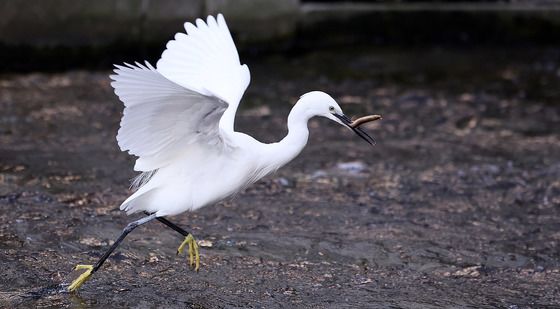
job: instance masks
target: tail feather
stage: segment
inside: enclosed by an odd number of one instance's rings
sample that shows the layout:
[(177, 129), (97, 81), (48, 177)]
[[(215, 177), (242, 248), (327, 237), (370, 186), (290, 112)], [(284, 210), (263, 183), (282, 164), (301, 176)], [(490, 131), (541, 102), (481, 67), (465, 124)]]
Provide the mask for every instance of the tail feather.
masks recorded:
[(120, 206), (120, 210), (126, 211), (127, 215), (139, 212), (145, 211), (154, 212), (150, 209), (149, 196), (154, 192), (154, 188), (149, 189), (145, 187), (142, 187), (124, 201)]

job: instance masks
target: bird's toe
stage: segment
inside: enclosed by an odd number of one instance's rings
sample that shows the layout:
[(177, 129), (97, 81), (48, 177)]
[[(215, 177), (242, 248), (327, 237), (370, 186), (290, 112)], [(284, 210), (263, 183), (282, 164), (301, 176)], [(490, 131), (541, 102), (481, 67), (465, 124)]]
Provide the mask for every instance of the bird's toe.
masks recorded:
[(74, 270), (80, 270), (85, 269), (86, 271), (84, 272), (77, 278), (72, 282), (68, 288), (68, 291), (73, 292), (80, 288), (91, 276), (93, 271), (93, 265), (77, 265)]
[(185, 237), (185, 238), (177, 250), (177, 254), (181, 254), (184, 250), (185, 246), (187, 246), (188, 245), (189, 263), (191, 267), (195, 267), (194, 268), (197, 272), (199, 269), (200, 264), (199, 247), (194, 237), (190, 234), (189, 235)]

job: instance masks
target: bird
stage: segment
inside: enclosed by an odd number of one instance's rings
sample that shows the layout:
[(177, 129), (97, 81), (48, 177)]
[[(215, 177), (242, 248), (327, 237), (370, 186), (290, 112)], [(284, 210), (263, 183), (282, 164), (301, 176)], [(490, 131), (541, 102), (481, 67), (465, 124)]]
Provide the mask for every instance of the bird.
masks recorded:
[(248, 135), (234, 130), (235, 115), (242, 97), (250, 81), (250, 72), (246, 64), (241, 64), (236, 47), (223, 15), (207, 16), (206, 22), (199, 18), (193, 23), (184, 23), (185, 32), (179, 32), (168, 43), (155, 67), (148, 62), (119, 65), (115, 65), (114, 74), (110, 75), (115, 94), (125, 106), (116, 139), (121, 150), (136, 157), (134, 170), (141, 173), (132, 181), (133, 192), (119, 207), (129, 215), (142, 212), (145, 216), (128, 224), (117, 239), (94, 265), (77, 265), (74, 270), (86, 270), (67, 287), (73, 293), (96, 272), (131, 231), (155, 219), (185, 237), (179, 248), (178, 255), (188, 246), (190, 264), (195, 270), (199, 269), (200, 260), (198, 246), (192, 234), (171, 222), (166, 218), (213, 204), (233, 195), (267, 175), (274, 172), (295, 158), (308, 142), (309, 132), (307, 125), (310, 118), (317, 116), (325, 117), (350, 129), (372, 146), (375, 141), (359, 126), (365, 122), (381, 119), (379, 115), (367, 116), (353, 122), (331, 96), (321, 91), (312, 91), (302, 95), (292, 108), (287, 119), (288, 133), (281, 141), (273, 143), (262, 143)]

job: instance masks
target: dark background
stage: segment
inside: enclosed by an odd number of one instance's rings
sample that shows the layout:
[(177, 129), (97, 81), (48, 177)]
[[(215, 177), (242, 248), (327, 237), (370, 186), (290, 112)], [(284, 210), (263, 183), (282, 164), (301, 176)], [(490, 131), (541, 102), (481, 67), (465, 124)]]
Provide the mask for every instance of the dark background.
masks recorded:
[(345, 49), (349, 47), (376, 47), (393, 46), (402, 48), (419, 47), (445, 47), (463, 49), (478, 47), (506, 46), (514, 48), (553, 47), (560, 43), (560, 4), (556, 1), (302, 1), (295, 0), (277, 1), (258, 0), (254, 1), (182, 0), (141, 0), (99, 1), (95, 2), (58, 0), (42, 1), (24, 1), (8, 0), (0, 3), (0, 49), (1, 71), (10, 72), (41, 70), (56, 71), (79, 68), (104, 69), (114, 63), (135, 59), (157, 60), (165, 43), (181, 28), (183, 21), (221, 12), (226, 15), (241, 54), (246, 57), (274, 54), (295, 55), (319, 49)]
[[(161, 0), (77, 1), (62, 0), (24, 1), (0, 1), (0, 287), (0, 307), (275, 308), (557, 308), (560, 301), (560, 81), (560, 4), (556, 1), (388, 1)], [(226, 201), (169, 219), (193, 232), (201, 245), (201, 271), (191, 272), (184, 257), (174, 253), (183, 238), (154, 222), (135, 230), (95, 276), (75, 294), (64, 293), (64, 287), (79, 274), (71, 269), (77, 264), (92, 264), (129, 222), (139, 217), (123, 214), (117, 207), (128, 196), (134, 158), (120, 151), (115, 140), (123, 107), (112, 90), (108, 76), (114, 63), (148, 60), (155, 64), (166, 43), (189, 20), (223, 12), (240, 51), (241, 61), (250, 67), (252, 80), (239, 109), (235, 128), (265, 142), (279, 141), (286, 133), (286, 118), (292, 105), (307, 91), (322, 90), (332, 95), (348, 115), (382, 114), (383, 120), (364, 127), (378, 142), (373, 149), (345, 129), (325, 119), (311, 119), (309, 145), (293, 162)]]

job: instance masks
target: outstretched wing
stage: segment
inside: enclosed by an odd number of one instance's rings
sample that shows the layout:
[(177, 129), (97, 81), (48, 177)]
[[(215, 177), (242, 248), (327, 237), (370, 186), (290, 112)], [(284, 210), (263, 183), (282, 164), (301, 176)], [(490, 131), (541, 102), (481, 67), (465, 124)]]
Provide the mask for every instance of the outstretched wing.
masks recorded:
[(247, 65), (241, 65), (237, 51), (230, 33), (222, 14), (218, 14), (217, 20), (212, 16), (208, 16), (206, 24), (202, 19), (196, 19), (196, 26), (187, 22), (184, 26), (187, 34), (177, 33), (174, 40), (169, 41), (166, 48), (157, 64), (157, 70), (168, 79), (184, 87), (205, 95), (214, 96), (228, 103), (229, 107), (220, 124), (221, 128), (229, 132), (233, 132), (234, 117), (240, 100), (250, 81), (250, 73)]
[(150, 171), (164, 166), (194, 144), (214, 145), (222, 148), (227, 147), (228, 134), (233, 132), (233, 122), (238, 104), (250, 80), (248, 67), (240, 65), (239, 58), (223, 16), (219, 15), (217, 21), (212, 16), (208, 16), (208, 25), (199, 19), (197, 23), (198, 28), (189, 23), (184, 24), (189, 35), (179, 33), (168, 44), (155, 70), (149, 63), (123, 66), (116, 66), (115, 73), (111, 78), (115, 92), (125, 106), (117, 139), (121, 149), (139, 157), (134, 169), (138, 171)]
[(161, 75), (156, 69), (146, 62), (145, 66), (140, 64), (123, 66), (116, 66), (115, 75), (111, 75), (115, 92), (125, 106), (117, 137), (118, 144), (122, 150), (139, 157), (134, 169), (138, 171), (149, 171), (162, 167), (175, 157), (194, 143), (220, 145), (224, 143), (218, 124), (228, 104), (216, 97), (206, 96), (173, 83)]

